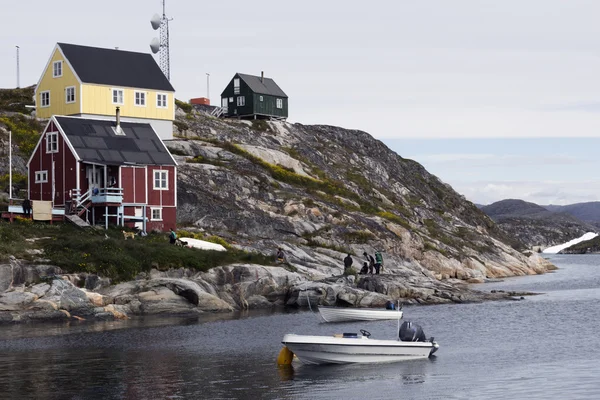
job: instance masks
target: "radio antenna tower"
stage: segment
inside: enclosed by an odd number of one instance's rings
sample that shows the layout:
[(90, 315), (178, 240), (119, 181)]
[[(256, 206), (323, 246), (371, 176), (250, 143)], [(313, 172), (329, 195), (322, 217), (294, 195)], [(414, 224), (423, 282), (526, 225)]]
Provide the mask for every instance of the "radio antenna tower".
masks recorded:
[(159, 65), (162, 71), (170, 82), (170, 69), (169, 46), (169, 29), (168, 25), (172, 18), (171, 19), (166, 16), (165, 7), (165, 0), (162, 0), (162, 6), (163, 10), (162, 17), (157, 14), (153, 16), (150, 22), (153, 29), (156, 30), (160, 29), (159, 38), (153, 38), (150, 43), (151, 50), (154, 54), (159, 53)]

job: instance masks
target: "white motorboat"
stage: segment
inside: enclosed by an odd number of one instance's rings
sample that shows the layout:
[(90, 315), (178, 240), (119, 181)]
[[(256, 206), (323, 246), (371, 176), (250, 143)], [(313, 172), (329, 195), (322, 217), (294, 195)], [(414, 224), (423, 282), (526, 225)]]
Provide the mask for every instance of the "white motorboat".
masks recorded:
[(362, 308), (339, 307), (319, 306), (318, 309), (322, 318), (326, 322), (360, 321), (392, 320), (401, 319), (403, 314), (402, 309), (384, 309)]
[(279, 356), (278, 363), (283, 364), (290, 364), (294, 354), (305, 364), (335, 364), (358, 363), (386, 363), (427, 358), (437, 351), (440, 346), (432, 339), (415, 341), (385, 340), (371, 339), (369, 331), (361, 330), (359, 334), (341, 334), (330, 336), (317, 336), (286, 334), (281, 342), (285, 345)]

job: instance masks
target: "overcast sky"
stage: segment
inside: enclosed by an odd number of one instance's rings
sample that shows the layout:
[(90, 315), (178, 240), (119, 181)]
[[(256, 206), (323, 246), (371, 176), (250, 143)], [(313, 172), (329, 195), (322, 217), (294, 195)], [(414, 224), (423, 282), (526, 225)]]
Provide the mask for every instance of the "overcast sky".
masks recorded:
[[(487, 203), (508, 197), (521, 198), (541, 204), (562, 204), (600, 199), (600, 179), (586, 173), (571, 179), (560, 171), (598, 169), (594, 157), (580, 152), (598, 143), (600, 129), (600, 0), (506, 0), (502, 1), (466, 0), (382, 0), (372, 3), (350, 0), (328, 1), (234, 0), (219, 2), (167, 0), (167, 13), (171, 18), (171, 79), (180, 100), (206, 95), (206, 72), (210, 73), (210, 96), (216, 105), (221, 91), (236, 72), (271, 76), (290, 97), (290, 121), (308, 124), (320, 123), (364, 130), (382, 140), (404, 157), (413, 158), (474, 202)], [(28, 0), (13, 3), (2, 9), (0, 87), (16, 86), (15, 44), (20, 46), (21, 86), (36, 83), (56, 41), (149, 53), (148, 42), (157, 34), (148, 23), (153, 13), (161, 13), (161, 0), (105, 0), (101, 2)], [(577, 137), (577, 145), (569, 145)]]

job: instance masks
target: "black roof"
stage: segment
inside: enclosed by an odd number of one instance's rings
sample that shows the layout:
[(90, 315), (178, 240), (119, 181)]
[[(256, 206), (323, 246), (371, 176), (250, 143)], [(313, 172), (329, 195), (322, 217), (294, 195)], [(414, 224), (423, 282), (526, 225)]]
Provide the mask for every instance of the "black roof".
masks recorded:
[(175, 91), (173, 87), (160, 69), (153, 57), (149, 54), (118, 50), (92, 47), (62, 43), (58, 43), (58, 45), (82, 82), (137, 88), (170, 91)]
[(75, 117), (54, 116), (77, 154), (82, 161), (110, 165), (136, 164), (141, 165), (177, 165), (172, 157), (149, 123), (137, 123), (121, 122), (121, 127), (124, 135), (117, 135), (112, 127), (116, 127), (116, 121), (91, 119)]
[(254, 93), (261, 94), (269, 95), (286, 98), (288, 97), (276, 83), (273, 79), (269, 78), (262, 78), (258, 76), (237, 73), (236, 75), (240, 77), (249, 87)]

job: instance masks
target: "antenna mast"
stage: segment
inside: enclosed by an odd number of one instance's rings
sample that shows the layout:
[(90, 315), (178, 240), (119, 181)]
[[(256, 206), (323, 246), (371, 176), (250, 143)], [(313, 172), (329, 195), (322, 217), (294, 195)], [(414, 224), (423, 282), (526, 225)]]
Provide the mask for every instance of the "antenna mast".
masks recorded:
[(162, 71), (169, 81), (170, 79), (170, 67), (169, 44), (169, 29), (168, 25), (171, 19), (166, 16), (166, 1), (162, 0), (162, 6), (163, 10), (162, 17), (155, 14), (151, 20), (151, 25), (154, 30), (160, 29), (159, 35), (159, 39), (152, 39), (150, 46), (153, 53), (159, 53), (159, 65)]
[(17, 76), (17, 89), (20, 88), (20, 69), (19, 56), (19, 52), (20, 48), (17, 44), (16, 49), (16, 58)]

